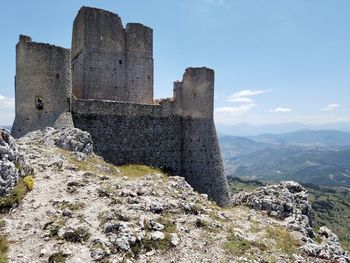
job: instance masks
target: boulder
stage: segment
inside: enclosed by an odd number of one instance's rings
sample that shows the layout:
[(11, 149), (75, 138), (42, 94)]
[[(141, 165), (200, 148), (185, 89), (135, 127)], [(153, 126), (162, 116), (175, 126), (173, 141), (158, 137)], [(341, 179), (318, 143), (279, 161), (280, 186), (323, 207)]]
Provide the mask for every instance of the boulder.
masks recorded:
[(285, 219), (289, 228), (301, 232), (307, 236), (313, 236), (313, 232), (310, 223), (310, 214), (311, 208), (308, 202), (308, 197), (307, 190), (299, 183), (292, 181), (283, 181), (277, 185), (271, 185), (259, 187), (253, 192), (241, 192), (232, 196), (232, 203), (235, 205), (244, 205), (257, 210), (266, 210), (270, 215), (279, 219)]
[(23, 140), (28, 140), (42, 144), (48, 147), (58, 147), (65, 150), (73, 152), (77, 158), (77, 159), (81, 161), (85, 159), (93, 153), (93, 144), (91, 136), (89, 133), (76, 128), (69, 128), (55, 129), (50, 127), (46, 127), (43, 131), (36, 131), (29, 133), (25, 136), (20, 139)]
[(15, 185), (20, 178), (25, 175), (33, 172), (31, 167), (26, 164), (22, 155), (14, 139), (6, 129), (0, 129), (0, 196), (6, 195)]
[(349, 256), (340, 245), (338, 238), (331, 230), (324, 226), (319, 229), (317, 233), (317, 240), (321, 240), (321, 242), (317, 243), (313, 239), (308, 239), (306, 243), (302, 247), (304, 251), (308, 256), (329, 260), (332, 262), (350, 262), (350, 258)]

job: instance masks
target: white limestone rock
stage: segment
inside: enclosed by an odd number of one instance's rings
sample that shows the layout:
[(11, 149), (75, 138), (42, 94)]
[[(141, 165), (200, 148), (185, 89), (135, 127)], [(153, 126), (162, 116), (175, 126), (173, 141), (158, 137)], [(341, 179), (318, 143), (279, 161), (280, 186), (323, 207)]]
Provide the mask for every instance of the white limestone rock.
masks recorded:
[(14, 139), (6, 129), (0, 129), (0, 196), (6, 195), (15, 185), (20, 178), (25, 175), (29, 174), (33, 172), (31, 167), (27, 165)]

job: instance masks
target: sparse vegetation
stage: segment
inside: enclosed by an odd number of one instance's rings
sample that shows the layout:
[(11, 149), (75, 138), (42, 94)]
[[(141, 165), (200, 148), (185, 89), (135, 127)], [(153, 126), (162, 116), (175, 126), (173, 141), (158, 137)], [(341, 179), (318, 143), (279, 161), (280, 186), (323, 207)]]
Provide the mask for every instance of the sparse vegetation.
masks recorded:
[(141, 241), (136, 242), (134, 246), (131, 247), (131, 250), (134, 255), (137, 255), (144, 251), (148, 251), (155, 250), (165, 251), (171, 248), (172, 246), (171, 242), (171, 238), (170, 234), (166, 233), (165, 236), (166, 237), (162, 240), (152, 240), (151, 238), (147, 237)]
[(173, 233), (175, 233), (177, 229), (175, 221), (171, 221), (168, 214), (164, 214), (159, 218), (158, 222), (164, 226), (163, 232), (168, 234)]
[(81, 209), (85, 207), (85, 204), (83, 203), (72, 203), (65, 201), (64, 201), (60, 204), (59, 208), (62, 210), (66, 209), (67, 208), (72, 211), (76, 211)]
[[(9, 194), (0, 198), (0, 212), (2, 213), (6, 213), (12, 208), (16, 206), (21, 203), (27, 192), (31, 191), (34, 187), (34, 180), (32, 176), (26, 176), (18, 181), (15, 187), (11, 190)], [(6, 237), (2, 235), (0, 235), (0, 263), (7, 263), (8, 261), (7, 257), (8, 249), (8, 242)], [(2, 220), (1, 223), (0, 227), (2, 228), (4, 223)]]
[(43, 230), (47, 230), (49, 232), (49, 236), (53, 237), (58, 235), (59, 230), (65, 225), (67, 219), (65, 218), (57, 217), (52, 220), (54, 221), (48, 222), (48, 223), (44, 225)]
[(267, 238), (271, 239), (275, 241), (275, 248), (279, 251), (287, 254), (290, 255), (297, 252), (297, 248), (301, 245), (300, 241), (293, 237), (290, 232), (286, 228), (279, 226), (271, 226), (267, 228), (266, 233)]
[(350, 193), (349, 189), (342, 188), (328, 187), (321, 187), (310, 185), (308, 185), (309, 199), (312, 209), (311, 215), (314, 229), (317, 231), (318, 228), (324, 225), (332, 230), (339, 238), (341, 242), (342, 246), (350, 252)]
[(66, 262), (66, 259), (62, 252), (58, 252), (53, 254), (49, 257), (48, 262), (49, 263), (62, 263)]
[(251, 245), (249, 241), (241, 238), (235, 235), (235, 233), (231, 230), (228, 235), (227, 240), (224, 244), (224, 248), (231, 254), (235, 256), (239, 256), (244, 254), (251, 249)]
[(8, 244), (7, 240), (5, 236), (0, 235), (0, 263), (7, 263), (8, 261), (7, 257), (8, 249)]
[(11, 190), (9, 194), (0, 198), (0, 212), (5, 213), (3, 212), (8, 212), (11, 208), (21, 203), (27, 192), (31, 191), (34, 184), (34, 179), (30, 176), (26, 176), (18, 181), (15, 187)]
[(91, 235), (87, 229), (83, 227), (80, 227), (71, 231), (68, 231), (64, 233), (64, 239), (67, 241), (76, 243), (80, 243), (86, 241), (90, 238)]
[(34, 188), (34, 183), (35, 185), (34, 178), (31, 176), (25, 176), (23, 179), (23, 183), (25, 184), (29, 191), (32, 191)]
[(147, 166), (143, 165), (133, 164), (127, 164), (129, 165), (125, 165), (118, 167), (120, 170), (123, 176), (134, 177), (138, 177), (143, 176), (147, 174), (157, 173), (164, 174), (164, 172), (160, 169)]
[(75, 166), (80, 170), (85, 171), (89, 171), (89, 172), (101, 175), (117, 175), (119, 174), (119, 170), (117, 167), (112, 164), (107, 162), (102, 158), (98, 156), (94, 155), (89, 156), (88, 158), (82, 161), (77, 160), (73, 153), (59, 148), (55, 148), (54, 151), (58, 152), (67, 158), (70, 163), (71, 164)]

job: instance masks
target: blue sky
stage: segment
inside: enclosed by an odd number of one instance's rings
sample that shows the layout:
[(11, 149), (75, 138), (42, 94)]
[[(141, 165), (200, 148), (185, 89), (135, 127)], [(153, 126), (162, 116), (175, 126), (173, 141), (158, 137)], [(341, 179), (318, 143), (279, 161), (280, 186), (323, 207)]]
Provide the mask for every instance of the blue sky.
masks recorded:
[(185, 68), (191, 66), (205, 66), (215, 69), (216, 77), (215, 104), (215, 117), (217, 123), (227, 125), (244, 122), (254, 124), (262, 124), (295, 121), (313, 124), (319, 124), (333, 122), (350, 122), (350, 0), (149, 0), (145, 1), (137, 0), (100, 0), (96, 1), (64, 0), (55, 1), (39, 0), (5, 0), (1, 2), (0, 29), (0, 124), (11, 124), (14, 113), (15, 46), (19, 34), (31, 35), (34, 41), (50, 43), (69, 48), (71, 41), (72, 22), (81, 5), (103, 8), (121, 15), (124, 25), (128, 22), (140, 22), (154, 29), (155, 98), (172, 96), (172, 82), (181, 79)]

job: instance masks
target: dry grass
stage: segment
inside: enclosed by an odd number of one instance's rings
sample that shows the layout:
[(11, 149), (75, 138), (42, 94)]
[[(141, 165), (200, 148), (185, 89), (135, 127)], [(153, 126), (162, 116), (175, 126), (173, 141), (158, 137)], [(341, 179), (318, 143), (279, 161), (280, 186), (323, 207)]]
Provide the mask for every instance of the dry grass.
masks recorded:
[[(4, 213), (8, 212), (11, 208), (21, 203), (23, 199), (27, 193), (28, 192), (32, 190), (32, 185), (27, 186), (27, 182), (25, 182), (25, 178), (29, 178), (28, 177), (24, 177), (17, 182), (16, 186), (12, 189), (8, 195), (1, 197), (0, 198), (0, 212)], [(30, 180), (27, 181), (32, 181), (34, 185), (34, 180), (33, 182), (31, 178)]]
[(59, 148), (56, 148), (53, 150), (63, 155), (68, 160), (70, 164), (75, 166), (78, 169), (83, 171), (87, 171), (103, 176), (110, 175), (114, 175), (114, 176), (119, 174), (119, 170), (118, 167), (105, 161), (104, 159), (96, 155), (92, 155), (83, 161), (81, 161), (77, 160), (73, 153)]
[(297, 248), (301, 245), (300, 241), (293, 237), (291, 233), (286, 228), (279, 226), (271, 226), (266, 229), (266, 237), (274, 241), (276, 250), (287, 254), (290, 255), (297, 253)]
[(241, 238), (237, 237), (233, 231), (234, 230), (230, 230), (226, 241), (224, 244), (224, 249), (228, 251), (231, 255), (238, 256), (240, 256), (247, 253), (250, 249), (251, 251), (251, 245), (249, 241)]
[(145, 165), (135, 164), (130, 164), (126, 165), (123, 165), (118, 167), (121, 172), (123, 176), (132, 177), (140, 177), (144, 176), (148, 174), (153, 174), (155, 173), (160, 174), (165, 176), (165, 174), (161, 169), (150, 167)]

